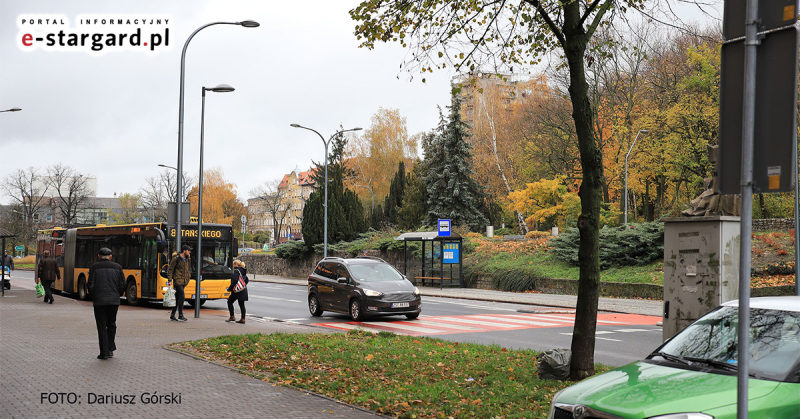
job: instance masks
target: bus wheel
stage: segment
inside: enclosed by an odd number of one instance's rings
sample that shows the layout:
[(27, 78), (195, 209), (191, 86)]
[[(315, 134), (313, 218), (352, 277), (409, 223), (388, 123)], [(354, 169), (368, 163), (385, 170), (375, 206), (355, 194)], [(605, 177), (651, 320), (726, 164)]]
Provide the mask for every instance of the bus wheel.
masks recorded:
[[(187, 299), (186, 301), (189, 306), (193, 308), (195, 307), (195, 300), (193, 299)], [(200, 301), (199, 303), (201, 307), (206, 303), (207, 299), (200, 299)]]
[(88, 299), (88, 295), (86, 287), (86, 283), (85, 278), (81, 276), (78, 283), (78, 291), (77, 289), (79, 299), (84, 301)]
[(138, 293), (136, 282), (132, 279), (130, 279), (127, 284), (125, 296), (126, 294), (127, 304), (132, 306), (136, 306), (141, 305), (142, 299), (137, 297)]

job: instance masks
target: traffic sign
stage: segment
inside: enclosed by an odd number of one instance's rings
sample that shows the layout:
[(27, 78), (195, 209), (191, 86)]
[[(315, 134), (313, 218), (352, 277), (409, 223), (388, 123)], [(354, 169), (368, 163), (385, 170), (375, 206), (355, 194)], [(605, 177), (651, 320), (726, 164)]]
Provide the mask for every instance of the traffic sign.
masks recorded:
[(15, 250), (18, 251), (22, 251), (24, 250), (24, 246), (22, 245), (17, 245), (16, 247), (15, 245)]
[(447, 219), (439, 219), (438, 222), (438, 236), (443, 237), (450, 237), (451, 235), (451, 220)]
[[(797, 21), (798, 13), (796, 2), (798, 0), (759, 0), (758, 9), (758, 14), (759, 24), (758, 31), (762, 32), (793, 25)], [(723, 37), (727, 40), (744, 37), (745, 33), (746, 8), (747, 0), (724, 0), (723, 29)]]
[(753, 184), (755, 193), (786, 192), (794, 189), (793, 169), (795, 152), (793, 148), (797, 127), (796, 123), (798, 64), (798, 28), (792, 27), (770, 33), (763, 38), (758, 49), (756, 91), (755, 98), (743, 98), (745, 49), (744, 40), (724, 43), (722, 47), (721, 61), (718, 187), (721, 194), (739, 194), (741, 190), (742, 136), (742, 120), (744, 100), (755, 100), (755, 123), (753, 161)]

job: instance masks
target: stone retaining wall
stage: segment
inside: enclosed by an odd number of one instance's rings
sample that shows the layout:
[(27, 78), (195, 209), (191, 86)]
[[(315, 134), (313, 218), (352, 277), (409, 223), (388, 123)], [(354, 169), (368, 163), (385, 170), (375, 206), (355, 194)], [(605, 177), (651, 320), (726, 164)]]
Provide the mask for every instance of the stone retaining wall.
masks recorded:
[(790, 230), (794, 228), (794, 218), (778, 218), (776, 219), (756, 219), (752, 220), (752, 230), (757, 232), (770, 231), (786, 231)]
[[(293, 278), (307, 278), (323, 255), (314, 254), (302, 259), (290, 261), (279, 258), (272, 254), (243, 254), (238, 257), (247, 264), (248, 273), (255, 275), (272, 275)], [(654, 284), (610, 283), (601, 281), (600, 295), (605, 297), (636, 298), (663, 300), (663, 286)], [(535, 280), (533, 291), (550, 294), (577, 295), (578, 287), (578, 280), (566, 279), (547, 279), (541, 278)], [(366, 255), (381, 258), (394, 266), (403, 273), (404, 255), (402, 251), (384, 252), (383, 251), (366, 251)], [(755, 288), (751, 291), (751, 297), (764, 296), (787, 295), (794, 295), (794, 286)], [(421, 276), (421, 265), (419, 260), (409, 257), (407, 275), (412, 281), (415, 276)], [(489, 278), (478, 277), (474, 288), (485, 289), (492, 289), (493, 281)], [(332, 256), (342, 257), (346, 258), (351, 256), (345, 253), (333, 253)]]

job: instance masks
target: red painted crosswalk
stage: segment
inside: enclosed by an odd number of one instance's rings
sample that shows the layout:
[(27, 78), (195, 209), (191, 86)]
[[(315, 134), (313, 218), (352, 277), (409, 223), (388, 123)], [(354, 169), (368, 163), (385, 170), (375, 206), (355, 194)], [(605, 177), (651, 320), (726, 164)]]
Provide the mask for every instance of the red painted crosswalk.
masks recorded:
[[(346, 330), (360, 329), (376, 333), (382, 331), (388, 331), (398, 334), (415, 336), (426, 335), (465, 333), (471, 333), (504, 330), (512, 330), (536, 328), (547, 328), (570, 327), (574, 324), (574, 314), (559, 314), (490, 314), (455, 316), (423, 316), (416, 320), (402, 320), (390, 318), (381, 318), (365, 322), (333, 322), (315, 323), (314, 325), (333, 329)], [(629, 314), (598, 313), (597, 325), (610, 326), (654, 326), (660, 321), (662, 317)]]

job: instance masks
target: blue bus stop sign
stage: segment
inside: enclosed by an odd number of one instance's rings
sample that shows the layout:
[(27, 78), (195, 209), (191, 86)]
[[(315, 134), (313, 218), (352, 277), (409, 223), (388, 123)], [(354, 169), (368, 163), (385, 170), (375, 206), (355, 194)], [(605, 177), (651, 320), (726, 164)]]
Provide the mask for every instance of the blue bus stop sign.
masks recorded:
[(443, 237), (450, 237), (451, 235), (451, 220), (447, 219), (439, 219), (438, 222), (438, 236)]

